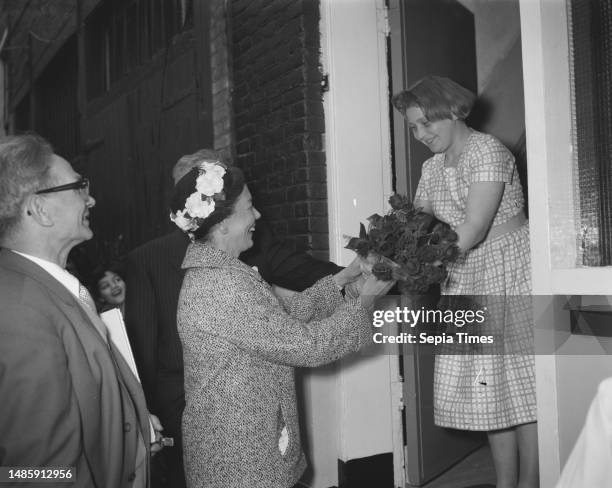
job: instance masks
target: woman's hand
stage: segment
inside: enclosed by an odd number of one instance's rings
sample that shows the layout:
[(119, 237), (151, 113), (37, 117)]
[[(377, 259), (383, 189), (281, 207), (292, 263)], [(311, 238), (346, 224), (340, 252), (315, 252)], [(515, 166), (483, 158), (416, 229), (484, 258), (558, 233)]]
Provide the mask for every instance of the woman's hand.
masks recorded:
[(356, 280), (350, 283), (345, 286), (345, 296), (352, 299), (355, 299), (359, 297), (364, 284), (366, 279), (362, 273)]
[(372, 274), (372, 269), (374, 265), (381, 261), (381, 256), (370, 252), (366, 258), (360, 258), (360, 268), (362, 273), (366, 278)]
[(366, 278), (372, 273), (372, 268), (376, 263), (380, 261), (381, 257), (371, 253), (365, 259), (357, 255), (352, 262), (345, 268), (339, 272), (333, 277), (336, 284), (340, 289), (344, 288), (347, 285), (354, 282), (362, 276)]
[(348, 284), (358, 279), (361, 274), (360, 261), (362, 259), (357, 256), (347, 267), (343, 269), (333, 276), (335, 282), (339, 289), (344, 288)]
[(386, 294), (392, 288), (396, 281), (383, 281), (379, 280), (372, 275), (369, 275), (366, 279), (361, 290), (361, 302), (363, 307), (370, 310), (374, 305), (377, 298)]

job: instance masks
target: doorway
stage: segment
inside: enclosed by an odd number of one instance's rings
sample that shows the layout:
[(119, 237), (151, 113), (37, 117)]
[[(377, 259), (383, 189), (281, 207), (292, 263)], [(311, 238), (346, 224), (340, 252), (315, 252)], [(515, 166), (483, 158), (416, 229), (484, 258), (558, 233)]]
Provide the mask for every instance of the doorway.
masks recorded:
[[(390, 92), (395, 93), (407, 88), (425, 75), (432, 74), (450, 77), (479, 95), (479, 104), (468, 122), (474, 128), (494, 135), (515, 153), (522, 183), (526, 189), (524, 113), (518, 1), (488, 3), (480, 0), (389, 0), (390, 45), (389, 50)], [(464, 458), (486, 442), (486, 435), (440, 428), (433, 424), (433, 354), (425, 346), (409, 345), (404, 348), (400, 363), (400, 374), (404, 380), (403, 397), (404, 476), (408, 486), (421, 486)], [(413, 199), (419, 179), (423, 162), (432, 156), (426, 147), (413, 139), (402, 116), (397, 111), (391, 110), (394, 190)], [(435, 302), (436, 296), (426, 298)]]

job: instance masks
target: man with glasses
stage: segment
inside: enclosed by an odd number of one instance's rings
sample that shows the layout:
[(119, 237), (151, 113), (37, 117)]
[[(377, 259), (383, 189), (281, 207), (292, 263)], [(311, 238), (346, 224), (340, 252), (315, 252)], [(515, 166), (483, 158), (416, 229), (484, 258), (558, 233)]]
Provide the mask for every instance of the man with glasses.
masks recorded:
[(53, 193), (69, 190), (78, 190), (80, 194), (86, 197), (89, 193), (89, 179), (82, 177), (74, 182), (45, 189), (36, 191), (35, 194), (40, 195), (40, 194)]
[[(74, 171), (67, 161), (53, 153), (49, 144), (37, 135), (0, 138), (0, 296), (0, 466), (20, 468), (22, 482), (35, 473), (24, 468), (49, 469), (48, 474), (81, 486), (113, 488), (148, 486), (149, 418), (142, 389), (127, 365), (109, 340), (105, 326), (97, 315), (90, 295), (79, 281), (64, 269), (69, 251), (76, 245), (92, 237), (88, 214), (96, 202), (89, 193), (89, 182)], [(0, 483), (8, 475), (0, 471)]]

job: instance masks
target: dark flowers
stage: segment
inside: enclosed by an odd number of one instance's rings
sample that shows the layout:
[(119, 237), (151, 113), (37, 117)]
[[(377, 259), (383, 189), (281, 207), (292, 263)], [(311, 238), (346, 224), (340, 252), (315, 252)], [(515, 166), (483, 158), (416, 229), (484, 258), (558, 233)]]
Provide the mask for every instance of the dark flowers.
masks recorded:
[(391, 209), (385, 216), (375, 214), (368, 218), (368, 229), (361, 225), (359, 237), (351, 238), (346, 247), (355, 251), (364, 258), (372, 254), (381, 258), (372, 268), (372, 273), (381, 280), (397, 279), (400, 292), (407, 294), (423, 293), (433, 284), (440, 283), (447, 277), (447, 265), (458, 258), (459, 250), (456, 245), (457, 235), (447, 224), (440, 222), (434, 223), (434, 217), (414, 207), (407, 197), (395, 194), (388, 199)]

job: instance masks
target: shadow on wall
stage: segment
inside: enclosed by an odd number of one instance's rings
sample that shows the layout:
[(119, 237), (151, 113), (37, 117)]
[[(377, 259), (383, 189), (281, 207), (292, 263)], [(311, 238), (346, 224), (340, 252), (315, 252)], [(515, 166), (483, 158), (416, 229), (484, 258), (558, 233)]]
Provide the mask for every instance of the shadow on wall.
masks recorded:
[(488, 80), (483, 88), (468, 120), (468, 125), (476, 129), (496, 137), (513, 153), (523, 190), (525, 201), (525, 210), (528, 211), (527, 200), (528, 192), (525, 125), (521, 38), (519, 34), (506, 54), (501, 55), (492, 69)]

